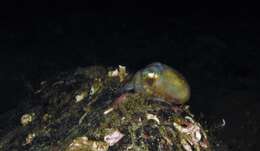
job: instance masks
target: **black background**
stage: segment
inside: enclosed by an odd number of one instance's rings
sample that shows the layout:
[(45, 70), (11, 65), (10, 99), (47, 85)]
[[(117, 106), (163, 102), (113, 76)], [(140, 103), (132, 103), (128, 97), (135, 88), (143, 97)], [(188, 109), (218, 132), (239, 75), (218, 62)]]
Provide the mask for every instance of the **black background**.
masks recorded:
[[(82, 2), (62, 1), (13, 1), (1, 2), (0, 9), (0, 89), (1, 94), (0, 109), (2, 113), (15, 108), (21, 101), (29, 95), (28, 91), (33, 89), (33, 84), (38, 83), (59, 72), (95, 64), (109, 66), (126, 65), (130, 70), (135, 71), (154, 61), (162, 62), (175, 68), (185, 75), (191, 86), (192, 95), (190, 103), (196, 115), (205, 115), (209, 118), (214, 115), (219, 119), (227, 117), (236, 121), (241, 125), (240, 112), (250, 112), (250, 117), (259, 123), (257, 107), (259, 107), (258, 93), (259, 87), (257, 81), (259, 74), (259, 49), (260, 15), (256, 4), (234, 3), (213, 3), (209, 4), (194, 2), (188, 2), (178, 3), (174, 2), (144, 1), (140, 2), (130, 1), (86, 1)], [(226, 95), (236, 98), (235, 103), (230, 100), (222, 99)], [(257, 138), (258, 130), (254, 134), (246, 137)], [(245, 99), (239, 99), (241, 93), (246, 95)], [(247, 100), (252, 96), (254, 101)], [(240, 136), (231, 135), (235, 138)], [(240, 125), (231, 125), (237, 127)]]

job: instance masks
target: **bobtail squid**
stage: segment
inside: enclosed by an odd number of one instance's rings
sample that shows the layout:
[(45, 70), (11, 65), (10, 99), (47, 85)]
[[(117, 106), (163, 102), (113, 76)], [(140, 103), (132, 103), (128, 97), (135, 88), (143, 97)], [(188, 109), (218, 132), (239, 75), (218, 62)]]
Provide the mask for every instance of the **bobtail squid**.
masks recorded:
[(130, 91), (132, 90), (136, 92), (145, 94), (153, 98), (162, 100), (170, 104), (175, 104), (180, 105), (184, 104), (189, 100), (190, 96), (190, 88), (187, 81), (186, 80), (183, 75), (176, 70), (164, 64), (157, 62), (151, 64), (140, 70), (133, 76), (132, 80), (125, 85), (122, 90), (126, 92), (126, 91)]

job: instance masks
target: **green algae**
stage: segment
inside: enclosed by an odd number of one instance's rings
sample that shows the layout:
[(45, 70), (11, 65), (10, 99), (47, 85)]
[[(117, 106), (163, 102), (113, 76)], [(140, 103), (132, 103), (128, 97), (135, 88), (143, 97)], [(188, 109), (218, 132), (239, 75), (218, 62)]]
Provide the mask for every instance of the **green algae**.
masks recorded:
[[(131, 150), (135, 151), (162, 150), (173, 150), (184, 151), (181, 142), (185, 136), (174, 128), (173, 123), (182, 121), (186, 115), (190, 115), (189, 110), (180, 109), (185, 113), (180, 114), (173, 112), (170, 105), (157, 100), (153, 100), (149, 95), (137, 92), (130, 92), (122, 94), (118, 93), (127, 81), (120, 82), (120, 78), (112, 78), (107, 76), (105, 68), (97, 67), (92, 67), (79, 70), (75, 73), (63, 79), (58, 79), (64, 81), (58, 86), (52, 87), (52, 84), (47, 85), (41, 93), (37, 94), (43, 105), (48, 107), (38, 109), (35, 116), (39, 117), (32, 123), (31, 127), (18, 129), (15, 133), (12, 138), (4, 138), (9, 141), (1, 141), (1, 149), (6, 150), (13, 148), (21, 148), (31, 150), (47, 150), (53, 148), (57, 148), (64, 151), (68, 145), (75, 139), (82, 136), (86, 136), (91, 140), (99, 142), (104, 140), (105, 136), (116, 130), (120, 131), (125, 136), (117, 143), (107, 149), (111, 151), (116, 150)], [(25, 137), (30, 132), (35, 132), (37, 135), (30, 145), (21, 146), (18, 142), (23, 142)], [(83, 93), (87, 93), (86, 97), (80, 102), (75, 102), (75, 95)], [(10, 142), (16, 136), (22, 134), (23, 137), (17, 137), (16, 145)], [(46, 114), (52, 115), (49, 120), (40, 119)], [(112, 108), (114, 109), (105, 115), (104, 112)], [(155, 118), (147, 118), (147, 114), (151, 114)], [(70, 82), (65, 83), (68, 78)], [(95, 90), (91, 93), (91, 88)], [(120, 98), (123, 94), (126, 96)]]

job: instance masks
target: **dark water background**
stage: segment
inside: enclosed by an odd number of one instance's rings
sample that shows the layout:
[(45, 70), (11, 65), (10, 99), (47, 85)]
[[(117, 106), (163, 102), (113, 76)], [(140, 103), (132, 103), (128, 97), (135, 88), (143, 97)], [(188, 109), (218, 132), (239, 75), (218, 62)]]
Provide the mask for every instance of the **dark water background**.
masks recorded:
[(0, 90), (1, 94), (0, 107), (0, 112), (3, 113), (16, 108), (18, 104), (28, 96), (34, 85), (60, 72), (95, 64), (109, 66), (126, 65), (130, 70), (135, 71), (152, 62), (159, 61), (169, 65), (180, 71), (187, 79), (191, 85), (192, 97), (190, 103), (194, 113), (210, 122), (225, 119), (227, 126), (221, 131), (219, 135), (231, 150), (256, 150), (259, 133), (259, 85), (257, 80), (260, 75), (259, 66), (260, 61), (259, 56), (260, 22), (257, 8), (244, 6), (236, 7), (232, 6), (218, 7), (213, 5), (209, 7), (186, 6), (180, 7), (168, 4), (146, 3), (138, 5), (133, 2), (125, 4), (121, 2), (111, 3), (88, 2), (80, 4), (55, 1), (50, 3), (46, 2), (39, 4), (31, 1), (23, 2), (10, 1), (1, 6), (0, 39)]

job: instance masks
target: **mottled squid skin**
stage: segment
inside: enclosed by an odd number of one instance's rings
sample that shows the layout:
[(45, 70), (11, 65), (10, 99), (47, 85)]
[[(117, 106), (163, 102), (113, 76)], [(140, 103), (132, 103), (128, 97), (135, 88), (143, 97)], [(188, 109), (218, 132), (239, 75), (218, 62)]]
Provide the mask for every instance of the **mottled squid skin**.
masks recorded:
[(126, 85), (124, 89), (127, 90), (133, 90), (136, 92), (147, 94), (147, 95), (152, 97), (161, 99), (167, 102), (168, 103), (179, 104), (183, 104), (187, 102), (189, 100), (190, 96), (190, 88), (187, 82), (183, 76), (177, 71), (168, 66), (161, 63), (156, 62), (151, 64), (147, 66), (143, 69), (139, 71), (134, 75), (132, 80)]

